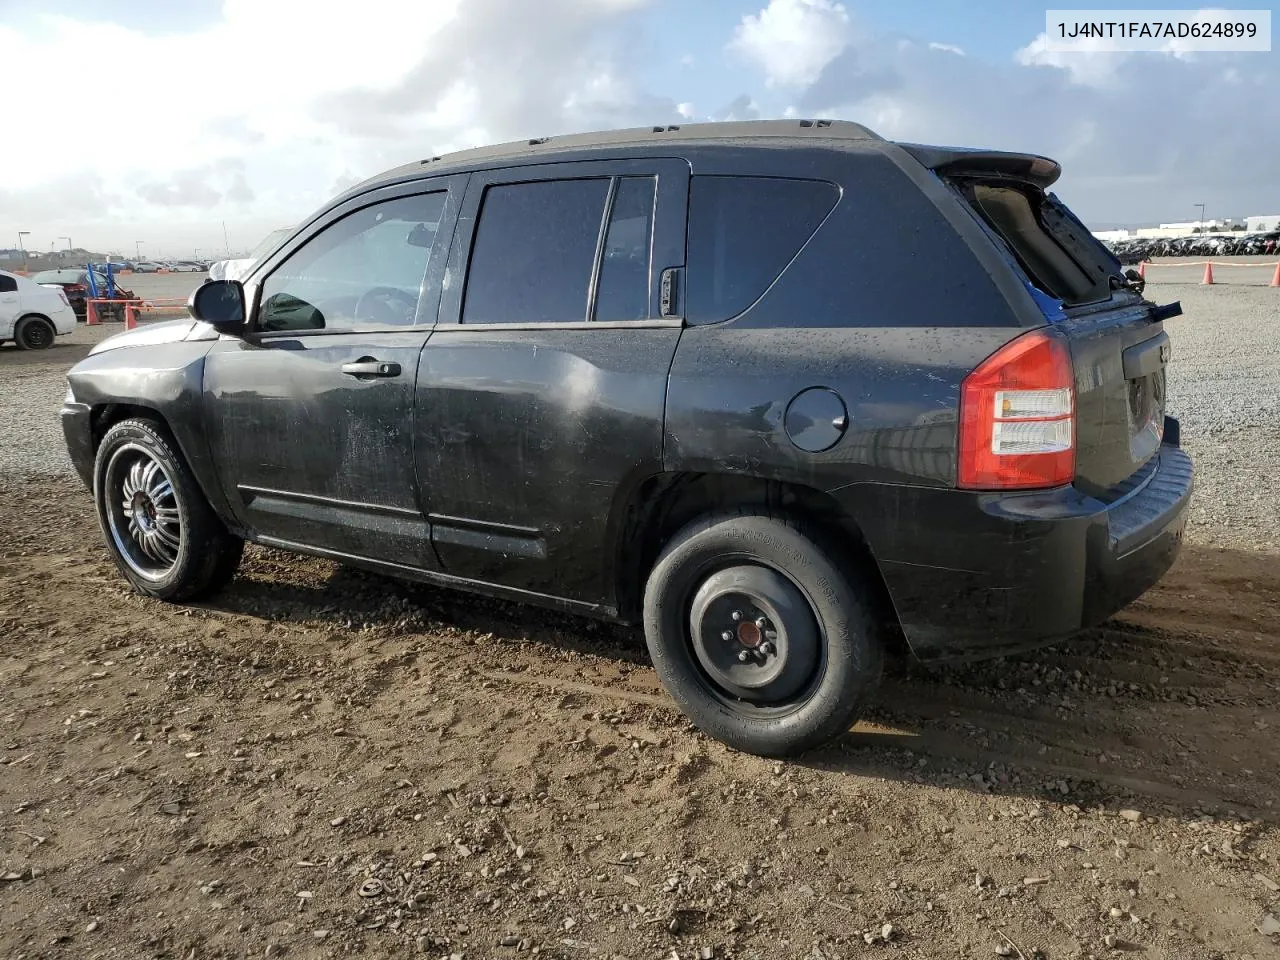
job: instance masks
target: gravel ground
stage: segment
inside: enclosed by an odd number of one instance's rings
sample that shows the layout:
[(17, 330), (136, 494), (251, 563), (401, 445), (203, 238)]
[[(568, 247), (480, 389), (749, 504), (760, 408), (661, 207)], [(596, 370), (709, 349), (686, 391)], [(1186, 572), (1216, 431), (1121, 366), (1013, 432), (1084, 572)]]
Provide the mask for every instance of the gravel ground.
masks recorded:
[(615, 960), (1121, 960), (1265, 960), (1280, 950), (1280, 766), (1274, 762), (1280, 680), (1280, 568), (1270, 556), (1190, 545), (1166, 578), (1112, 621), (1056, 647), (998, 661), (892, 672), (868, 716), (839, 741), (787, 764), (739, 754), (691, 729), (660, 688), (637, 631), (374, 577), (318, 560), (250, 547), (233, 583), (205, 604), (172, 606), (133, 595), (105, 555), (86, 492), (71, 479), (9, 484), (0, 507), (0, 956), (8, 960), (246, 960), (250, 957)]
[[(1264, 267), (1216, 267), (1219, 283), (1209, 288), (1198, 285), (1203, 268), (1163, 260), (1148, 271), (1150, 296), (1159, 302), (1181, 299), (1186, 314), (1165, 324), (1175, 346), (1169, 385), (1169, 412), (1182, 420), (1184, 445), (1196, 460), (1198, 490), (1192, 510), (1191, 539), (1209, 545), (1280, 552), (1280, 409), (1280, 361), (1273, 346), (1275, 329), (1280, 328), (1280, 291), (1267, 286), (1271, 271)], [(93, 343), (119, 330), (118, 324), (81, 328), (43, 354), (22, 354), (9, 345), (0, 351), (0, 475), (33, 476), (65, 475), (72, 471), (63, 447), (57, 412), (65, 392), (64, 372), (84, 356)], [(200, 279), (197, 275), (157, 275), (130, 277), (130, 286), (143, 297), (180, 296)]]
[(1280, 362), (1275, 346), (1275, 332), (1280, 326), (1280, 290), (1256, 283), (1263, 270), (1218, 271), (1218, 277), (1231, 277), (1232, 284), (1198, 285), (1199, 267), (1149, 271), (1148, 296), (1157, 302), (1181, 301), (1185, 315), (1165, 323), (1173, 345), (1173, 359), (1169, 369), (1168, 412), (1181, 420), (1183, 445), (1195, 459), (1197, 492), (1193, 502), (1190, 536), (1196, 543), (1280, 553)]
[(1025, 656), (937, 669), (896, 663), (868, 717), (839, 741), (785, 765), (740, 754), (692, 730), (660, 688), (637, 631), (376, 577), (320, 560), (251, 547), (230, 586), (203, 605), (165, 605), (130, 592), (105, 554), (88, 496), (76, 480), (27, 476), (66, 472), (56, 420), (65, 370), (110, 328), (84, 329), (43, 355), (0, 350), (0, 844), (0, 958), (166, 958), (520, 957), (758, 960), (991, 959), (1263, 960), (1280, 948), (1280, 767), (1274, 761), (1280, 685), (1280, 567), (1275, 560), (1276, 520), (1261, 498), (1276, 479), (1276, 365), (1264, 332), (1279, 318), (1280, 290), (1196, 286), (1193, 267), (1184, 287), (1170, 270), (1150, 290), (1158, 302), (1181, 298), (1189, 314), (1168, 324), (1176, 349), (1170, 391), (1201, 473), (1194, 539), (1162, 582), (1103, 626)]
[[(36, 477), (71, 475), (72, 467), (66, 454), (58, 414), (66, 390), (65, 373), (83, 358), (94, 344), (121, 331), (122, 325), (117, 322), (91, 327), (80, 323), (74, 333), (57, 339), (54, 346), (45, 351), (30, 353), (19, 351), (11, 342), (0, 347), (0, 476)], [(204, 279), (203, 273), (133, 275), (119, 278), (122, 286), (142, 298), (184, 298)], [(155, 316), (166, 318), (186, 313), (170, 309)]]

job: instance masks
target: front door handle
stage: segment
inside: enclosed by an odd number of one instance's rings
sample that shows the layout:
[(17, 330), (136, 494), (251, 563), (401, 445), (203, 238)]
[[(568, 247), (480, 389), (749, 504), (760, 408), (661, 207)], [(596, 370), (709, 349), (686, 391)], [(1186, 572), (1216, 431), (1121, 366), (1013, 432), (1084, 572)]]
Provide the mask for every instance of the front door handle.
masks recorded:
[(394, 362), (385, 362), (370, 358), (363, 358), (359, 361), (342, 364), (341, 370), (343, 374), (359, 378), (391, 378), (398, 377), (401, 373), (401, 364)]

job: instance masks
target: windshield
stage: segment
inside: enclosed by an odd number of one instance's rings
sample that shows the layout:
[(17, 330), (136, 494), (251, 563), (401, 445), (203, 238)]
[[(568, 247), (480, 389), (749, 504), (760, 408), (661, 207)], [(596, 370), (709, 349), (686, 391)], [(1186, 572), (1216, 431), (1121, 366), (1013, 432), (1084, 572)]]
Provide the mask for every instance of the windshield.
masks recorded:
[(33, 282), (40, 284), (44, 283), (73, 282), (73, 277), (69, 276), (63, 277), (61, 271), (54, 270), (41, 272), (34, 275), (30, 278)]
[(278, 244), (290, 234), (293, 227), (277, 229), (266, 236), (252, 252), (248, 258), (256, 264), (275, 248)]

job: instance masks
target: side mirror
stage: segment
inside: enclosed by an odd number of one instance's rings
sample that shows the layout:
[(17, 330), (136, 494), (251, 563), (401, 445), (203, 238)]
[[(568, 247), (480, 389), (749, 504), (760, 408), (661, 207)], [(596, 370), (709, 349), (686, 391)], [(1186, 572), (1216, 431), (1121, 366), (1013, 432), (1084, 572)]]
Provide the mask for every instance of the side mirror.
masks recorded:
[(211, 280), (196, 288), (190, 296), (187, 307), (189, 313), (194, 319), (208, 323), (221, 333), (236, 334), (242, 332), (245, 322), (245, 300), (243, 287), (238, 280)]

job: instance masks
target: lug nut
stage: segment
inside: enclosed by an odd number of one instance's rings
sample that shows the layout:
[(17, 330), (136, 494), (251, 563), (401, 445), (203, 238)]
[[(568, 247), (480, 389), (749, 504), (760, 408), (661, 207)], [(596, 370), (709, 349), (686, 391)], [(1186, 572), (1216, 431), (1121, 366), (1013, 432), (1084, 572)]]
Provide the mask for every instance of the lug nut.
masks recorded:
[(731, 619), (735, 622), (740, 622), (743, 618), (743, 613), (739, 610), (734, 610), (731, 614)]
[(762, 616), (756, 619), (755, 624), (763, 633), (768, 624), (768, 619)]
[(734, 635), (732, 631), (726, 630), (721, 633), (722, 640), (726, 642), (730, 642), (734, 639)]
[(738, 657), (739, 662), (744, 664), (750, 661), (752, 658), (751, 651), (744, 649), (739, 652)]
[(765, 656), (769, 656), (775, 653), (775, 648), (772, 642), (768, 641), (764, 641), (758, 648), (761, 653)]

